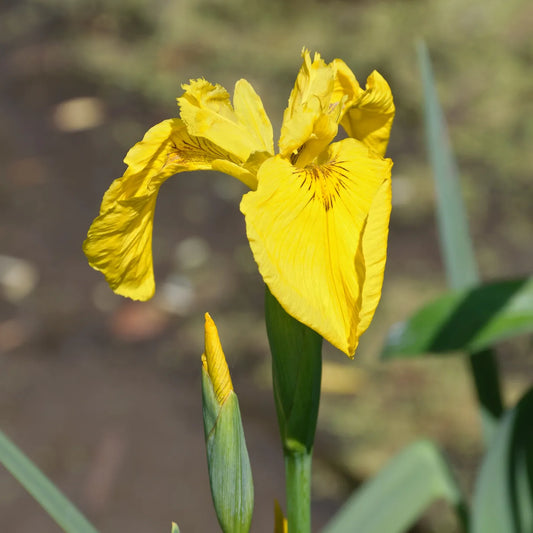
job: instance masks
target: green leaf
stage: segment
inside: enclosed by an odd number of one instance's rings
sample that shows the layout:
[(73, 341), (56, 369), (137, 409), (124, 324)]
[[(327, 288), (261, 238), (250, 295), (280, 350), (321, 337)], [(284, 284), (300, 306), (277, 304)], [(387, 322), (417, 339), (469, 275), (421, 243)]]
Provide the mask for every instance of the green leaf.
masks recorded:
[(180, 532), (179, 528), (177, 524), (173, 522), (172, 524), (172, 528), (171, 533), (180, 533)]
[[(430, 57), (424, 42), (418, 45), (418, 53), (424, 91), (425, 117), (428, 149), (433, 171), (436, 190), (437, 216), (441, 250), (443, 255), (449, 287), (453, 289), (464, 289), (479, 282), (479, 277), (460, 188), (459, 173), (449, 139), (445, 122), (436, 91)], [(479, 403), (485, 441), (490, 442), (496, 424), (503, 410), (503, 406), (496, 357), (491, 349), (487, 349), (482, 353), (473, 353), (469, 355), (471, 371)]]
[(476, 483), (472, 511), (472, 533), (531, 533), (533, 529), (533, 386), (515, 407), (507, 412), (498, 425), (493, 441), (484, 459)]
[(7, 437), (4, 433), (0, 431), (0, 461), (6, 468), (37, 501), (64, 531), (68, 533), (97, 533), (97, 531), (77, 509), (11, 441)]
[(451, 288), (460, 289), (477, 283), (479, 278), (460, 187), (458, 168), (454, 157), (449, 138), (446, 125), (437, 94), (429, 54), (425, 45), (421, 43), (418, 48), (419, 61), (424, 89), (424, 112), (428, 150), (433, 171), (436, 190), (437, 212), (440, 241), (448, 279), (448, 284)]
[(489, 283), (467, 290), (450, 292), (428, 304), (415, 313), (408, 321), (397, 324), (390, 331), (382, 356), (387, 359), (413, 357), (428, 353), (441, 354), (456, 351), (478, 352), (485, 349), (497, 342), (519, 334), (533, 331), (533, 277)]
[(445, 461), (436, 447), (430, 441), (418, 441), (401, 452), (372, 479), (353, 495), (326, 527), (322, 533), (402, 533), (410, 527), (431, 503), (439, 499), (444, 499), (455, 507), (462, 523), (467, 528), (467, 509), (462, 495)]

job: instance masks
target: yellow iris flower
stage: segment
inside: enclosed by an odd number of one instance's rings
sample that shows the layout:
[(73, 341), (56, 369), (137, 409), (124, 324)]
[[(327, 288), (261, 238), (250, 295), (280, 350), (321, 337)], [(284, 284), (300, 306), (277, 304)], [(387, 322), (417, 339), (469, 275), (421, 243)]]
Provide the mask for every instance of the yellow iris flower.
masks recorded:
[[(92, 224), (83, 247), (92, 267), (102, 272), (115, 293), (139, 300), (149, 300), (155, 289), (151, 251), (154, 210), (159, 187), (172, 175), (190, 170), (218, 170), (239, 179), (252, 190), (242, 197), (240, 208), (246, 219), (247, 236), (261, 275), (272, 293), (288, 313), (317, 332), (349, 356), (353, 356), (360, 336), (368, 327), (380, 298), (385, 263), (391, 200), (391, 160), (384, 158), (395, 110), (389, 86), (379, 73), (373, 71), (364, 90), (345, 63), (337, 58), (327, 65), (317, 53), (313, 59), (304, 48), (303, 61), (283, 117), (278, 154), (274, 153), (272, 126), (259, 97), (247, 80), (236, 82), (232, 104), (227, 90), (204, 80), (191, 80), (178, 100), (181, 117), (164, 121), (150, 129), (141, 141), (130, 150), (124, 160), (128, 167), (123, 176), (113, 182), (103, 199), (99, 215)], [(340, 123), (349, 138), (334, 142)]]

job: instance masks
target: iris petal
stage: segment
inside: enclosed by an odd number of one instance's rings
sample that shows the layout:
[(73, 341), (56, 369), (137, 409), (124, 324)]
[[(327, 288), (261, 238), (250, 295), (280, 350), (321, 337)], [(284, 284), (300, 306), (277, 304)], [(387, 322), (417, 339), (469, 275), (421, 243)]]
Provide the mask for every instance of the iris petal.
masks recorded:
[(334, 82), (335, 71), (331, 65), (327, 65), (321, 58), (319, 54), (315, 54), (313, 62), (308, 51), (304, 49), (302, 53), (304, 60), (299, 72), (286, 109), (284, 113), (279, 144), (280, 155), (288, 158), (309, 141), (319, 141), (321, 145), (315, 156), (335, 137), (337, 130), (336, 120), (330, 114), (330, 105)]
[(342, 125), (350, 137), (360, 140), (370, 148), (382, 156), (385, 154), (395, 113), (395, 108), (391, 91), (389, 86), (385, 80), (377, 71), (373, 71), (367, 80), (366, 89), (346, 112), (341, 122)]
[(380, 299), (387, 253), (387, 243), (391, 205), (391, 180), (388, 178), (383, 181), (372, 202), (364, 230), (362, 241), (361, 258), (364, 265), (365, 276), (362, 294), (362, 302), (357, 332), (360, 336), (369, 326)]
[(160, 186), (172, 175), (183, 171), (221, 169), (255, 188), (256, 178), (236, 157), (203, 138), (190, 136), (183, 122), (179, 119), (173, 119), (162, 122), (150, 129), (142, 140), (129, 151), (125, 159), (128, 168), (122, 177), (114, 181), (104, 196), (99, 216), (93, 221), (83, 248), (91, 266), (104, 274), (111, 287), (116, 293), (138, 300), (147, 300), (153, 295), (155, 288), (152, 260), (152, 234), (155, 205)]
[[(361, 143), (350, 138), (331, 145), (315, 164), (304, 168), (297, 168), (279, 156), (267, 160), (259, 170), (257, 191), (246, 194), (241, 202), (241, 211), (245, 214), (248, 239), (261, 274), (272, 293), (288, 313), (319, 333), (330, 342), (351, 357), (355, 351), (358, 341), (360, 321), (374, 311), (368, 308), (376, 303), (372, 291), (363, 296), (366, 274), (364, 263), (356, 262), (357, 257), (364, 257), (366, 248), (371, 247), (372, 239), (365, 243), (364, 232), (373, 201), (383, 182), (390, 179), (391, 162), (376, 156)], [(376, 259), (371, 254), (369, 262), (374, 263)]]
[(180, 115), (187, 126), (188, 131), (191, 135), (205, 138), (235, 156), (241, 161), (245, 161), (256, 152), (273, 152), (272, 127), (263, 107), (262, 102), (249, 83), (245, 80), (240, 80), (236, 85), (234, 97), (235, 110), (231, 103), (229, 93), (219, 84), (214, 85), (204, 80), (192, 80), (188, 85), (184, 85), (185, 93), (178, 100), (180, 108)]

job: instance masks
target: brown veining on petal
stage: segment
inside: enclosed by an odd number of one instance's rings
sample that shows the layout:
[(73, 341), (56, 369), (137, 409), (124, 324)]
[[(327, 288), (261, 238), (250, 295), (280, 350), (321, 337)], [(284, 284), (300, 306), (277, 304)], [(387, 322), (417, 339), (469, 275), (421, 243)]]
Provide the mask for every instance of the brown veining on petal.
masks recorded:
[(295, 170), (295, 174), (301, 179), (300, 187), (307, 189), (311, 196), (309, 201), (318, 201), (322, 203), (325, 211), (329, 211), (334, 205), (342, 190), (346, 188), (346, 182), (348, 178), (348, 171), (342, 166), (342, 162), (333, 160), (325, 164), (315, 165), (310, 165), (304, 168)]
[(237, 164), (243, 163), (234, 155), (226, 152), (214, 143), (204, 138), (200, 137), (189, 136), (184, 139), (171, 140), (172, 147), (169, 151), (165, 165), (179, 164), (202, 163), (208, 164), (217, 159), (225, 159)]

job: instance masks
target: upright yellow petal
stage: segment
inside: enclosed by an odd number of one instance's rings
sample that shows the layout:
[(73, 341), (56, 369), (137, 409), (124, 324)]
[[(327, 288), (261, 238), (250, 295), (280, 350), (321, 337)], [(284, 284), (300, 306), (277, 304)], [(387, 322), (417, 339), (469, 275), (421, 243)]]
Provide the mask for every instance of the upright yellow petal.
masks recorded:
[[(335, 114), (332, 115), (330, 105), (334, 87), (335, 75), (335, 69), (323, 61), (318, 53), (312, 61), (308, 50), (304, 49), (302, 53), (303, 63), (297, 76), (295, 84), (290, 96), (288, 106), (284, 113), (279, 144), (280, 154), (286, 158), (296, 155), (303, 146), (311, 141), (317, 144), (314, 148), (314, 156), (318, 155), (335, 136), (337, 132), (337, 123)], [(314, 157), (305, 157), (309, 161)]]
[(367, 79), (366, 89), (345, 113), (341, 123), (349, 136), (361, 141), (377, 153), (383, 156), (385, 154), (395, 113), (395, 108), (391, 91), (389, 86), (385, 80), (376, 70)]
[(352, 71), (346, 64), (345, 62), (339, 59), (334, 59), (332, 63), (335, 70), (335, 78), (332, 99), (332, 103), (336, 103), (341, 107), (339, 115), (339, 123), (347, 110), (352, 106), (354, 102), (358, 100), (364, 92)]
[(273, 138), (273, 131), (271, 123), (264, 109), (261, 99), (248, 81), (242, 79), (237, 82), (235, 86), (233, 102), (236, 115), (241, 123), (247, 130), (249, 135), (253, 137), (254, 151), (259, 152), (266, 152), (273, 155), (274, 151)]
[(273, 153), (272, 128), (259, 97), (248, 82), (241, 80), (236, 85), (234, 101), (235, 110), (232, 106), (228, 92), (220, 85), (213, 85), (205, 80), (192, 80), (188, 85), (184, 85), (185, 92), (178, 100), (180, 108), (180, 115), (187, 126), (188, 131), (191, 135), (205, 138), (235, 156), (241, 161), (246, 162), (250, 156), (257, 152)]
[(366, 304), (367, 298), (362, 296), (366, 275), (364, 266), (356, 265), (356, 257), (364, 252), (364, 228), (375, 196), (384, 181), (390, 178), (391, 162), (376, 155), (361, 143), (351, 138), (334, 144), (312, 165), (305, 168), (296, 168), (279, 156), (267, 160), (259, 170), (257, 190), (246, 194), (241, 202), (241, 211), (245, 214), (248, 239), (261, 274), (272, 293), (288, 313), (317, 332), (351, 357), (358, 345), (358, 330), (361, 317), (367, 316)]
[(227, 153), (206, 139), (190, 136), (183, 122), (177, 118), (162, 122), (150, 129), (142, 140), (129, 151), (125, 159), (128, 168), (122, 177), (114, 181), (104, 196), (99, 215), (91, 225), (83, 249), (92, 267), (102, 272), (113, 290), (117, 293), (138, 300), (147, 300), (153, 295), (155, 288), (152, 261), (152, 233), (155, 205), (160, 186), (172, 175), (183, 171), (217, 169), (223, 167), (224, 171), (240, 179), (255, 189), (256, 176), (246, 169), (234, 155)]

